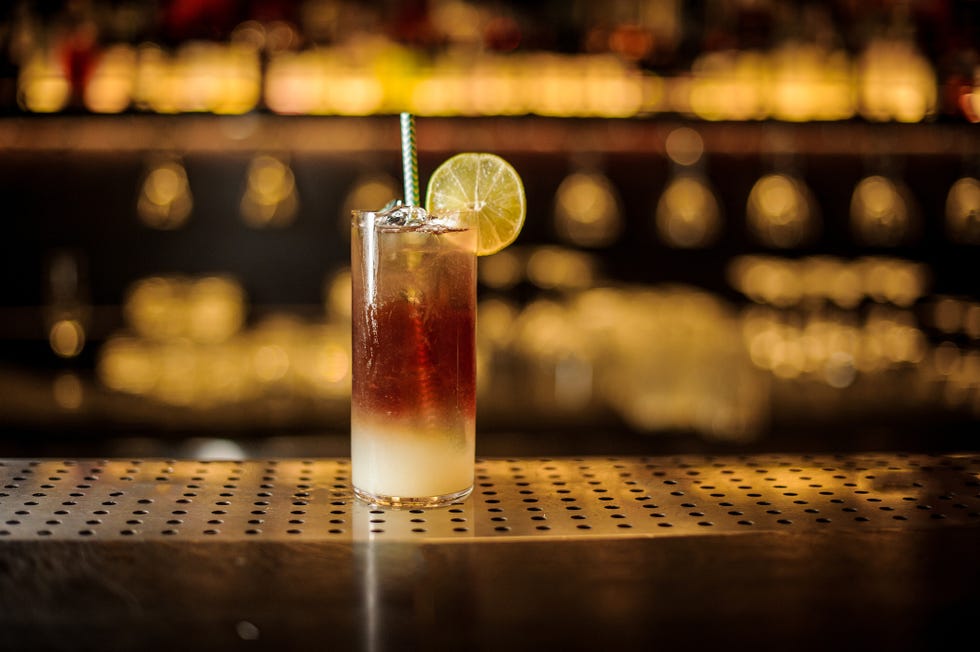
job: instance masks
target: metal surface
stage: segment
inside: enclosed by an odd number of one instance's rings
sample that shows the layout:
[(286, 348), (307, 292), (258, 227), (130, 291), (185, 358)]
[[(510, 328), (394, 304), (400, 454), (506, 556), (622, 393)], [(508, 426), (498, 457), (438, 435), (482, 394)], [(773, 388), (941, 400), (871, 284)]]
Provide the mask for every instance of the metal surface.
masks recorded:
[(980, 455), (867, 454), (863, 455), (768, 455), (727, 457), (498, 459), (478, 460), (476, 485), (470, 499), (447, 508), (400, 510), (365, 505), (352, 497), (347, 459), (216, 461), (174, 460), (0, 460), (0, 540), (152, 539), (229, 540), (444, 540), (682, 536), (760, 531), (882, 530), (931, 528), (980, 524)]

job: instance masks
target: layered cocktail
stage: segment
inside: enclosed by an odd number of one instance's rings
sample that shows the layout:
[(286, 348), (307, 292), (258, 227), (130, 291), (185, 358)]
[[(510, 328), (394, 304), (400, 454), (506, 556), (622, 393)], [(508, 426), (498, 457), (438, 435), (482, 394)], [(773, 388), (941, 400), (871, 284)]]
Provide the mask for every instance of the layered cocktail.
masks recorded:
[(513, 243), (523, 226), (526, 210), (523, 181), (510, 164), (492, 153), (460, 153), (443, 162), (429, 178), (424, 209), (418, 206), (419, 194), (413, 118), (408, 114), (400, 114), (406, 198), (381, 211), (354, 211), (352, 218), (352, 373), (351, 432), (352, 482), (354, 493), (361, 499), (378, 505), (423, 507), (447, 505), (464, 498), (472, 491), (475, 459), (476, 362), (475, 341), (477, 256), (489, 255)]
[(430, 215), (419, 207), (399, 207), (385, 212), (354, 212), (352, 225), (353, 373), (351, 425), (352, 483), (358, 497), (382, 505), (415, 506), (440, 506), (465, 497), (473, 487), (475, 436), (475, 345), (477, 232), (474, 212), (452, 211)]

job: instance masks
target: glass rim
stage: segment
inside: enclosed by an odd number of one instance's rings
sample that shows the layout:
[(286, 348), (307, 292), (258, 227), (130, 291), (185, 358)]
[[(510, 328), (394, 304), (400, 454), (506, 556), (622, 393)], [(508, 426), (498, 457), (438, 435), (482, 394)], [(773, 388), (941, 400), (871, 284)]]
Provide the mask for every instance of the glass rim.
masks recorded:
[[(444, 209), (428, 212), (429, 216), (441, 220), (451, 220), (455, 226), (467, 228), (477, 228), (477, 222), (476, 217), (479, 211), (473, 207), (465, 209)], [(385, 212), (385, 209), (351, 209), (352, 224), (360, 226), (373, 222), (373, 218)], [(413, 206), (413, 208), (425, 208), (420, 206)], [(390, 225), (394, 226), (403, 226), (410, 228), (405, 225)]]

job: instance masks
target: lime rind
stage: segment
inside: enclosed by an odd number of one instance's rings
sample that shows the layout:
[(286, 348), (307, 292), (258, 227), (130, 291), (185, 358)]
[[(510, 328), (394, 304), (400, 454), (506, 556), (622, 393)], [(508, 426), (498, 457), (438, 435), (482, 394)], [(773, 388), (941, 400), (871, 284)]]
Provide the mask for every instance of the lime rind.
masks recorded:
[(488, 255), (501, 250), (513, 242), (521, 231), (526, 214), (526, 201), (523, 184), (519, 175), (509, 163), (497, 155), (485, 153), (462, 153), (454, 156), (440, 165), (430, 178), (426, 196), (426, 207), (430, 210), (475, 210), (478, 215), (479, 232), (478, 255)]

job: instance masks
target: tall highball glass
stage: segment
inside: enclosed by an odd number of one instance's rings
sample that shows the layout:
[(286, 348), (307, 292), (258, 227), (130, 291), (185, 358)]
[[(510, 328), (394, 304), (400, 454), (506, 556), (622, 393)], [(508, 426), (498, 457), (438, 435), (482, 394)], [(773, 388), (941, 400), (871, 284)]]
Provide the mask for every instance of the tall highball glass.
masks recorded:
[(420, 208), (402, 208), (394, 219), (391, 212), (354, 211), (352, 221), (352, 372), (351, 437), (352, 483), (357, 497), (378, 505), (425, 507), (445, 505), (465, 498), (472, 490), (474, 474), (475, 420), (476, 217), (468, 211), (426, 216)]

